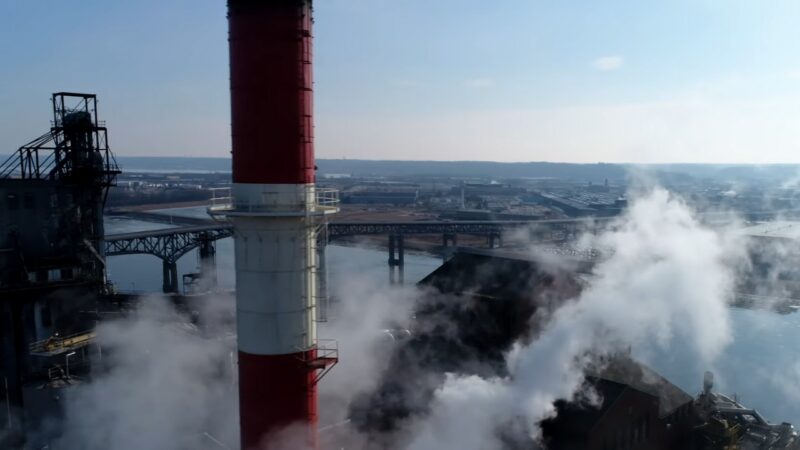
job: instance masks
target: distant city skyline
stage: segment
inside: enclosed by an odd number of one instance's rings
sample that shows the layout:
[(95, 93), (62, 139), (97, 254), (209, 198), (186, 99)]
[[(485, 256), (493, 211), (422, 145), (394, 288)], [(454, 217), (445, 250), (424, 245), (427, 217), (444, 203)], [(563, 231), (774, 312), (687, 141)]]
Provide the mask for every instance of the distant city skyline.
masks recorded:
[[(319, 0), (315, 5), (316, 149), (319, 158), (647, 163), (699, 162), (718, 163), (800, 163), (800, 59), (794, 46), (800, 41), (800, 3), (789, 0), (768, 1), (680, 0), (654, 4), (616, 0), (600, 2), (507, 0), (502, 2), (438, 0), (434, 2), (373, 0)], [(226, 6), (223, 0), (35, 2), (0, 1), (0, 154), (8, 154), (49, 127), (49, 93), (64, 90), (98, 93), (100, 117), (108, 122), (111, 149), (123, 156), (229, 156), (230, 132)]]

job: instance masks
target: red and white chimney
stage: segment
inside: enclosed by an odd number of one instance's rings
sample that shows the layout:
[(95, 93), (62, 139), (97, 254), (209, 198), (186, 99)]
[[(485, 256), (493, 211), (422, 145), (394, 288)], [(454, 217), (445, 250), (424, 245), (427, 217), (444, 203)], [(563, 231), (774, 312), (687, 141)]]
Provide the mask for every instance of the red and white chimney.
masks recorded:
[(312, 0), (228, 0), (233, 170), (232, 203), (226, 214), (234, 224), (241, 434), (242, 450), (270, 448), (271, 437), (289, 426), (304, 433), (309, 447), (316, 447), (317, 400), (316, 385), (318, 371), (330, 362), (318, 355), (316, 335), (316, 232), (323, 209), (316, 202), (313, 136), (312, 47)]

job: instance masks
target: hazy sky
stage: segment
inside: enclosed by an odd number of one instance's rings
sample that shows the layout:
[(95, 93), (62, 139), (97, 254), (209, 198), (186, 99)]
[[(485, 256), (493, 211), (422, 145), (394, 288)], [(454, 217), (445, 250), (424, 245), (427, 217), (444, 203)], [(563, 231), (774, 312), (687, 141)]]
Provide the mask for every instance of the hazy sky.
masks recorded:
[[(796, 0), (547, 1), (533, 0), (317, 0), (315, 8), (317, 155), (330, 158), (609, 162), (800, 162), (800, 3)], [(100, 97), (100, 115), (107, 121), (113, 151), (121, 155), (223, 156), (230, 150), (226, 12), (224, 0), (49, 1), (0, 0), (0, 153), (8, 153), (45, 130), (49, 123), (49, 93), (59, 90), (95, 91)]]

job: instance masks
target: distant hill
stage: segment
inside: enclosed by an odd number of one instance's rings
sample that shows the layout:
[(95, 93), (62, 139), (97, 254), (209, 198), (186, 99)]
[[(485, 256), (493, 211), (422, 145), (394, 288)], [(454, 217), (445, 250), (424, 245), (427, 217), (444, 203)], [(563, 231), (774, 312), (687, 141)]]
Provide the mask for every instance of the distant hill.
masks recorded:
[(626, 175), (626, 166), (611, 164), (574, 164), (541, 162), (511, 163), (468, 161), (385, 161), (363, 160), (321, 160), (316, 161), (321, 173), (348, 173), (367, 176), (404, 176), (459, 177), (506, 178), (551, 178), (589, 180), (595, 181), (624, 179)]
[[(626, 168), (622, 165), (604, 164), (576, 164), (537, 162), (525, 163), (509, 163), (466, 161), (418, 161), (318, 159), (316, 163), (320, 174), (344, 173), (359, 176), (387, 177), (395, 176), (468, 177), (524, 178), (550, 178), (592, 180), (602, 181), (607, 178), (612, 180), (625, 178)], [(124, 171), (176, 171), (231, 172), (230, 158), (144, 157), (125, 157), (117, 156), (117, 160)]]
[[(690, 179), (703, 179), (780, 182), (784, 180), (800, 180), (800, 165), (776, 164), (769, 165), (719, 164), (665, 164), (649, 165), (609, 164), (605, 163), (585, 164), (542, 162), (531, 162), (509, 163), (473, 161), (408, 161), (386, 160), (317, 159), (318, 174), (347, 174), (364, 177), (420, 176), (441, 177), (510, 178), (549, 178), (601, 182), (606, 179), (610, 181), (626, 179), (631, 170), (642, 170), (658, 176), (662, 180), (676, 181)], [(123, 171), (132, 172), (142, 171), (153, 172), (210, 172), (231, 173), (231, 158), (197, 157), (135, 157), (117, 156), (117, 160)], [(0, 154), (0, 162), (6, 159)]]
[(231, 162), (230, 158), (211, 157), (129, 157), (116, 155), (116, 160), (123, 171), (129, 171), (133, 172), (140, 171), (151, 172), (155, 171), (172, 172), (231, 172)]

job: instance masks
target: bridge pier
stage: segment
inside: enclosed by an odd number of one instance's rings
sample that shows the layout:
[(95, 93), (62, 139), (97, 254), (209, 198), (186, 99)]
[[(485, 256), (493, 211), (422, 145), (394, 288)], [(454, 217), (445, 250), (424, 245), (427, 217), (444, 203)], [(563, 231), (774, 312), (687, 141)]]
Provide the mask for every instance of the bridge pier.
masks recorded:
[(177, 266), (177, 262), (173, 261), (166, 260), (162, 260), (163, 274), (163, 289), (162, 289), (164, 293), (178, 293), (178, 283)]
[(495, 248), (502, 247), (502, 235), (498, 233), (491, 233), (486, 236), (487, 240), (487, 245), (489, 249), (493, 249)]
[(442, 259), (445, 263), (452, 255), (454, 251), (458, 244), (457, 241), (457, 233), (443, 233), (443, 238)]
[(389, 234), (389, 257), (388, 262), (390, 273), (390, 284), (397, 284), (395, 283), (404, 284), (404, 236), (401, 234)]
[(206, 232), (200, 234), (198, 239), (200, 243), (198, 251), (199, 256), (200, 276), (203, 281), (204, 285), (214, 289), (217, 285), (217, 275), (215, 261), (216, 250), (213, 237), (212, 237)]

